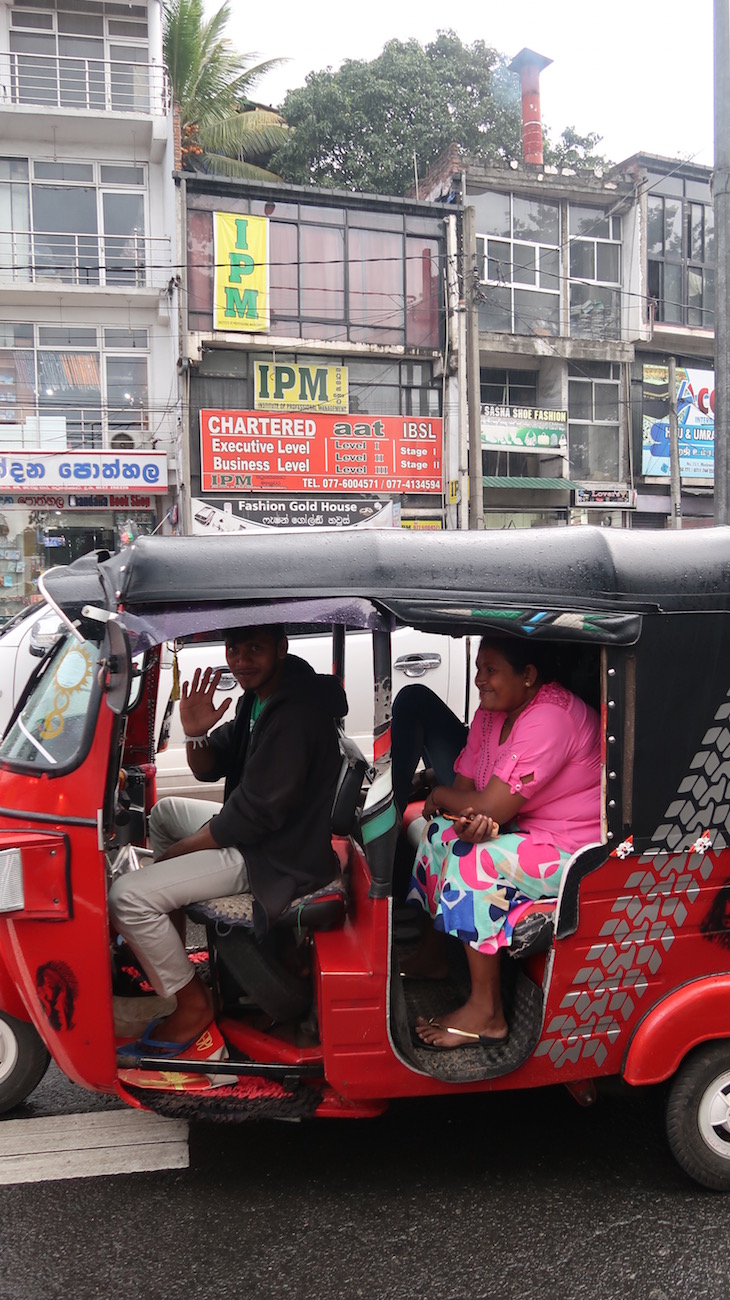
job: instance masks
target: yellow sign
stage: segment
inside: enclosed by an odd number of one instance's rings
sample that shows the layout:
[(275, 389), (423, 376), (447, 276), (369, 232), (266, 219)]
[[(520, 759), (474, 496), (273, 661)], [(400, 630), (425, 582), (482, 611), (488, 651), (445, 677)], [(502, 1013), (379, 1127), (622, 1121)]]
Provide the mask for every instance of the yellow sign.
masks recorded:
[(304, 365), (255, 361), (255, 377), (254, 400), (255, 409), (276, 411), (299, 410), (327, 413), (349, 413), (347, 368), (340, 365), (331, 366)]
[(269, 330), (269, 242), (268, 219), (263, 217), (214, 212), (215, 295), (214, 300), (214, 329), (230, 331), (260, 332)]
[(443, 530), (443, 523), (441, 519), (431, 518), (421, 519), (401, 519), (401, 528), (419, 531)]

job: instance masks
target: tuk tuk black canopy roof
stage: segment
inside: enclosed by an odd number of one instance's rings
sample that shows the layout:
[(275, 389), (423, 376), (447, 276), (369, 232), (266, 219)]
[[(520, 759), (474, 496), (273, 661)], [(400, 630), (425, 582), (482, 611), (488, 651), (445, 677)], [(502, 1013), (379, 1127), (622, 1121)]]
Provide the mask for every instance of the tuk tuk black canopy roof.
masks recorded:
[[(227, 537), (142, 537), (119, 553), (98, 562), (93, 580), (88, 559), (44, 575), (45, 590), (71, 617), (78, 616), (80, 599), (104, 608), (150, 619), (164, 611), (197, 609), (211, 628), (220, 612), (248, 602), (361, 599), (403, 621), (446, 631), (478, 631), (480, 626), (493, 626), (497, 611), (512, 611), (513, 618), (502, 623), (504, 630), (566, 636), (571, 619), (560, 623), (558, 615), (582, 614), (589, 617), (572, 621), (571, 635), (627, 643), (638, 637), (641, 614), (654, 611), (679, 612), (728, 610), (730, 603), (730, 527), (678, 532), (617, 531), (585, 526), (549, 529), (471, 532), (415, 532), (395, 530), (328, 531)], [(221, 618), (218, 625), (231, 626), (230, 618)]]

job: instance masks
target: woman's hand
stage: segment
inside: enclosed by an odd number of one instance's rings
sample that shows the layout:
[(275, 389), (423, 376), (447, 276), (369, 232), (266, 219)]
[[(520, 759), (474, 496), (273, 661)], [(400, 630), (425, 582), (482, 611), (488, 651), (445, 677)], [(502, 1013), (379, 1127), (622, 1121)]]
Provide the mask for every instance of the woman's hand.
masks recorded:
[(200, 736), (206, 734), (219, 720), (230, 706), (231, 700), (229, 696), (217, 708), (214, 703), (214, 696), (222, 674), (221, 670), (204, 669), (203, 674), (199, 668), (194, 671), (192, 681), (183, 683), (180, 704), (180, 718), (185, 734), (189, 736)]
[(499, 823), (486, 814), (476, 813), (472, 809), (466, 808), (459, 817), (454, 820), (454, 829), (459, 839), (472, 844), (478, 844), (486, 842), (496, 837), (499, 833)]

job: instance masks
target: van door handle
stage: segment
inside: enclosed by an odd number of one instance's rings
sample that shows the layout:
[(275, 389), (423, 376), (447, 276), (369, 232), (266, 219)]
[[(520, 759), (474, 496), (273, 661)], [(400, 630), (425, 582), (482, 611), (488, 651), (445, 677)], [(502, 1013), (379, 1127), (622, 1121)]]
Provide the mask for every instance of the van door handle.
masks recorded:
[(428, 672), (441, 666), (442, 659), (440, 654), (436, 652), (429, 652), (425, 653), (414, 653), (401, 656), (397, 658), (394, 665), (395, 669), (403, 672), (407, 677), (420, 678)]
[(217, 687), (218, 690), (226, 692), (234, 690), (237, 685), (237, 681), (226, 664), (215, 668), (211, 671), (221, 673), (221, 677)]

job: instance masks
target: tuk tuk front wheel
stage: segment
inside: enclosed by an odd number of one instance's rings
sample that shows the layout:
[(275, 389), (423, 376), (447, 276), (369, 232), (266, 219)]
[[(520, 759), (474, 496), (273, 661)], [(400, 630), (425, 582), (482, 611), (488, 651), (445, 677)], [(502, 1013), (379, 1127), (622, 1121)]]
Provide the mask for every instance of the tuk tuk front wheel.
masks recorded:
[(0, 1114), (8, 1111), (19, 1105), (35, 1088), (43, 1077), (48, 1067), (50, 1057), (40, 1037), (34, 1027), (0, 1010)]
[(684, 1171), (698, 1183), (712, 1190), (730, 1191), (730, 1040), (705, 1045), (695, 1050), (680, 1067), (671, 1083), (666, 1114), (668, 1141), (673, 1154)]

